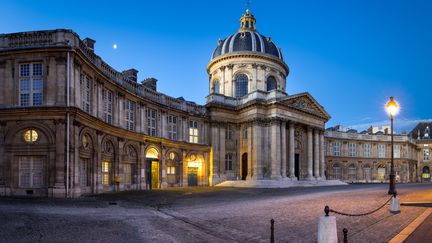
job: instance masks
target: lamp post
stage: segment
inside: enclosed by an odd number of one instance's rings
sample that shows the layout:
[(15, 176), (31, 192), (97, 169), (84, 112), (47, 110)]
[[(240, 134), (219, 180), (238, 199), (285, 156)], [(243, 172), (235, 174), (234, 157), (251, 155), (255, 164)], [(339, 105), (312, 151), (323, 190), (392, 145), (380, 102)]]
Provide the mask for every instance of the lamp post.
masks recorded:
[(396, 193), (395, 182), (394, 158), (393, 133), (393, 123), (394, 117), (397, 113), (399, 109), (399, 107), (397, 103), (392, 96), (391, 98), (390, 96), (390, 100), (386, 105), (386, 109), (390, 116), (391, 126), (391, 167), (389, 179), (390, 179), (389, 188), (388, 194), (392, 195)]

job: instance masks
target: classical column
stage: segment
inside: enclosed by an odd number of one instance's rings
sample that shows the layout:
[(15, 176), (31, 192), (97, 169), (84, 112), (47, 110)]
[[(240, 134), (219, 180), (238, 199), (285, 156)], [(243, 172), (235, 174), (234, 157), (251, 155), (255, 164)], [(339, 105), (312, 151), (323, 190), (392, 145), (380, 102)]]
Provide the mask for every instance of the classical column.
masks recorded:
[(211, 139), (213, 163), (212, 168), (212, 186), (219, 183), (219, 141), (218, 130), (219, 130), (216, 124), (214, 123), (212, 124), (211, 125)]
[(226, 168), (225, 167), (225, 153), (226, 133), (225, 135), (226, 128), (222, 126), (221, 126), (219, 130), (220, 141), (219, 146), (220, 144), (219, 157), (219, 173), (225, 175)]
[(282, 178), (286, 178), (287, 174), (287, 153), (286, 148), (287, 150), (286, 143), (286, 122), (282, 122), (281, 131), (281, 140), (282, 138), (281, 145), (281, 174)]
[(265, 151), (262, 151), (262, 128), (259, 124), (255, 123), (256, 124), (253, 124), (253, 138), (252, 145), (253, 143), (252, 150), (252, 162), (251, 160), (252, 168), (252, 178), (257, 179), (262, 179), (262, 155)]
[(309, 127), (307, 129), (307, 178), (308, 180), (312, 180), (313, 178), (312, 172), (313, 162), (313, 142), (312, 129), (313, 128)]
[(320, 168), (320, 175), (321, 179), (326, 180), (325, 171), (325, 151), (326, 149), (324, 143), (324, 132), (323, 130), (320, 134)]
[[(252, 178), (252, 172), (253, 174), (252, 167), (252, 154), (253, 148), (252, 150), (253, 142), (253, 125), (252, 125), (247, 128), (248, 133), (247, 144), (247, 175), (246, 179), (248, 180)], [(241, 161), (243, 162), (243, 157)], [(242, 155), (241, 156), (242, 158)]]
[(293, 180), (297, 180), (296, 176), (295, 175), (295, 131), (294, 124), (295, 123), (291, 122), (289, 124), (289, 177)]
[(271, 126), (271, 155), (270, 153), (271, 159), (271, 178), (274, 179), (280, 179), (281, 175), (281, 154), (280, 127), (280, 122), (278, 121), (272, 121)]
[(314, 176), (317, 180), (319, 177), (319, 163), (320, 159), (319, 140), (319, 130), (315, 129), (314, 130), (314, 163), (313, 167), (314, 171)]

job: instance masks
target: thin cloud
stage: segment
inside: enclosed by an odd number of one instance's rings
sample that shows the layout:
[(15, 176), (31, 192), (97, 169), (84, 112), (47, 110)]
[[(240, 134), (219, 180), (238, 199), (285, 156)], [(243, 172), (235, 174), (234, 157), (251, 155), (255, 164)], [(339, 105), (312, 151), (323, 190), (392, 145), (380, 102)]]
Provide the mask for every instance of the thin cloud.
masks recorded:
[[(418, 123), (423, 122), (432, 122), (432, 119), (415, 119), (401, 118), (403, 119), (398, 119), (394, 121), (395, 130), (407, 130), (408, 132), (412, 130)], [(368, 129), (371, 126), (377, 126), (390, 125), (390, 121), (388, 120), (380, 120), (382, 121), (369, 122), (365, 123), (361, 123), (345, 126), (360, 131)]]

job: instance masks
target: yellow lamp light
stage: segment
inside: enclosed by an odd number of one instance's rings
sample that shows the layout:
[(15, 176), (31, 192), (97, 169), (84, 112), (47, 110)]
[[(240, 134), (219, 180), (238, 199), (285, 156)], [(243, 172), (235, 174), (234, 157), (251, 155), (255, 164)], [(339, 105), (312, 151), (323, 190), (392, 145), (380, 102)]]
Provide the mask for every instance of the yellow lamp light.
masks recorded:
[(390, 100), (386, 105), (386, 109), (388, 113), (389, 113), (391, 117), (393, 117), (397, 114), (399, 110), (399, 106), (397, 102), (395, 101), (393, 95), (392, 97), (391, 95)]

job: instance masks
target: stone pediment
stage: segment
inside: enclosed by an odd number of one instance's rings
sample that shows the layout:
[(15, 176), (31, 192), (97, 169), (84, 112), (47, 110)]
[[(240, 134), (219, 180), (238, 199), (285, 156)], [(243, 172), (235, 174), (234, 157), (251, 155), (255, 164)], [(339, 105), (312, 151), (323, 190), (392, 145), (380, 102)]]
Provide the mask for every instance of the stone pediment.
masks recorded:
[(325, 110), (309, 93), (305, 92), (306, 93), (302, 93), (294, 95), (289, 96), (279, 101), (278, 102), (288, 107), (308, 113), (312, 115), (317, 116), (326, 120), (326, 121), (330, 119), (330, 116)]

